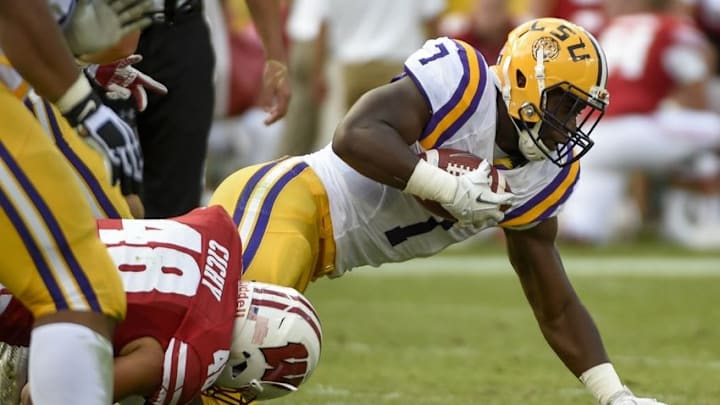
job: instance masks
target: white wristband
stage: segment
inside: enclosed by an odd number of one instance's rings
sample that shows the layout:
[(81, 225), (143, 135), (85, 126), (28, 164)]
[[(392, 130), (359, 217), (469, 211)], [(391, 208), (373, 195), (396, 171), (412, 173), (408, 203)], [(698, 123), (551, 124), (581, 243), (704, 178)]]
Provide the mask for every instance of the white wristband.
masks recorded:
[(602, 363), (591, 368), (584, 372), (579, 378), (580, 380), (598, 401), (601, 405), (605, 405), (609, 399), (614, 394), (625, 389), (621, 382), (619, 377), (611, 363)]
[(406, 185), (404, 192), (412, 194), (424, 199), (437, 201), (441, 203), (448, 203), (453, 201), (458, 184), (457, 177), (433, 165), (420, 158)]
[(85, 98), (92, 92), (92, 87), (82, 71), (77, 79), (55, 103), (61, 113), (65, 114), (69, 111)]

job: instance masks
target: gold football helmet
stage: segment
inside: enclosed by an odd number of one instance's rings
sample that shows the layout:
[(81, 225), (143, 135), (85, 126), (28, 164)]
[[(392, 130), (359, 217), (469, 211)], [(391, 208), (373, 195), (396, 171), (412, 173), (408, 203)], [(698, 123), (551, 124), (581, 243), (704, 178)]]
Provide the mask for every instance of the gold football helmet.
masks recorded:
[[(541, 18), (526, 22), (510, 32), (496, 64), (491, 68), (496, 77), (506, 106), (520, 136), (519, 143), (520, 150), (528, 160), (540, 160), (548, 158), (561, 167), (576, 161), (591, 148), (593, 143), (589, 136), (609, 103), (609, 95), (606, 89), (607, 75), (607, 65), (605, 56), (596, 39), (583, 28), (565, 20), (554, 18)], [(541, 140), (549, 131), (560, 132), (566, 137), (566, 141), (558, 143), (557, 148), (551, 149)]]

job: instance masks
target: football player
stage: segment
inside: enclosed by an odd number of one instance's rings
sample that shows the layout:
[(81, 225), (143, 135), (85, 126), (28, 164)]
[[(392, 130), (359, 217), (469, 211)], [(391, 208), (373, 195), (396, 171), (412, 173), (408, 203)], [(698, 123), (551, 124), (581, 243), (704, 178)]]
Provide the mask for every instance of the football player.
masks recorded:
[[(75, 173), (37, 121), (22, 103), (20, 96), (30, 85), (39, 94), (51, 101), (72, 125), (82, 128), (84, 134), (101, 146), (113, 164), (117, 180), (121, 182), (137, 180), (140, 173), (139, 152), (132, 142), (132, 130), (102, 104), (77, 66), (69, 47), (78, 54), (96, 52), (111, 45), (128, 33), (141, 28), (150, 22), (142, 15), (149, 5), (147, 0), (65, 1), (28, 0), (20, 2), (1, 2), (0, 7), (0, 45), (4, 62), (0, 68), (0, 228), (3, 258), (0, 264), (0, 280), (32, 313), (35, 320), (29, 357), (30, 378), (39, 389), (32, 388), (32, 395), (37, 405), (65, 403), (108, 404), (112, 395), (112, 380), (109, 372), (112, 353), (110, 338), (116, 322), (124, 316), (126, 304), (121, 282), (106, 250), (96, 235), (94, 217)], [(63, 19), (61, 31), (50, 9)], [(19, 75), (8, 74), (8, 62)], [(94, 35), (87, 35), (87, 27), (95, 27)]]
[[(611, 19), (598, 38), (607, 55), (609, 70), (608, 88), (615, 100), (608, 110), (602, 125), (596, 133), (597, 146), (583, 163), (583, 178), (561, 216), (561, 235), (579, 242), (602, 244), (615, 240), (627, 223), (612, 220), (610, 213), (621, 211), (628, 204), (626, 198), (629, 181), (633, 173), (669, 176), (674, 169), (691, 173), (692, 162), (708, 162), (708, 167), (688, 176), (696, 186), (696, 194), (702, 185), (707, 195), (719, 197), (720, 190), (710, 182), (696, 182), (703, 178), (720, 178), (720, 159), (716, 153), (720, 148), (720, 118), (710, 107), (708, 90), (717, 56), (702, 32), (687, 17), (669, 12), (675, 2), (671, 0), (610, 0), (605, 3)], [(698, 214), (698, 224), (690, 227), (686, 206), (678, 211), (678, 230), (667, 235), (697, 249), (720, 247), (720, 232), (717, 227), (719, 213)], [(665, 209), (664, 215), (672, 215), (674, 211)]]
[[(110, 253), (125, 287), (128, 305), (126, 319), (116, 327), (112, 340), (115, 348), (114, 369), (114, 399), (124, 404), (179, 404), (200, 403), (200, 390), (208, 389), (207, 400), (233, 398), (236, 405), (254, 399), (268, 399), (294, 392), (310, 375), (318, 363), (322, 337), (320, 322), (312, 304), (294, 289), (256, 282), (241, 282), (240, 241), (234, 224), (222, 207), (199, 208), (181, 217), (159, 220), (137, 220), (103, 219), (98, 221), (98, 234)], [(28, 346), (33, 321), (31, 313), (17, 300), (3, 291), (0, 285), (0, 340), (16, 346)]]
[[(304, 291), (311, 280), (324, 276), (336, 277), (356, 267), (402, 261), (435, 254), (450, 245), (464, 240), (491, 226), (500, 226), (505, 232), (508, 255), (547, 342), (573, 374), (579, 378), (601, 405), (658, 404), (655, 400), (636, 397), (623, 385), (606, 353), (595, 324), (569, 282), (555, 244), (558, 212), (570, 195), (579, 175), (579, 160), (594, 144), (589, 136), (608, 103), (606, 58), (594, 37), (578, 26), (562, 19), (542, 18), (522, 24), (510, 33), (497, 64), (489, 68), (482, 54), (463, 42), (446, 38), (432, 39), (406, 60), (403, 74), (389, 84), (370, 90), (352, 107), (337, 128), (332, 143), (320, 151), (304, 156), (287, 158), (239, 170), (227, 178), (214, 193), (209, 204), (222, 204), (237, 224), (243, 245), (243, 263), (248, 278), (285, 285)], [(492, 192), (487, 167), (456, 177), (418, 158), (419, 152), (435, 148), (452, 148), (468, 151), (498, 166), (514, 194)], [(436, 217), (425, 210), (417, 198), (439, 201), (458, 221)], [(503, 204), (512, 204), (507, 211), (500, 210)]]

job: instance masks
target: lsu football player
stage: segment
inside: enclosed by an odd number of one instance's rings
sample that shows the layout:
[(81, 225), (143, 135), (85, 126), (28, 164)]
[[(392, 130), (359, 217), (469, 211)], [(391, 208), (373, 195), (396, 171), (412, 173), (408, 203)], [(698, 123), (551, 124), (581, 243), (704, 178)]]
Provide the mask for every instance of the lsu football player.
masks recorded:
[(125, 300), (120, 279), (105, 248), (96, 236), (94, 216), (77, 176), (54, 142), (24, 104), (22, 98), (30, 87), (46, 99), (51, 101), (73, 127), (81, 128), (86, 137), (99, 145), (111, 163), (114, 181), (129, 185), (139, 180), (141, 161), (132, 130), (101, 102), (75, 63), (74, 56), (101, 50), (109, 46), (130, 32), (146, 26), (150, 21), (143, 15), (150, 5), (146, 0), (70, 1), (27, 0), (0, 4), (0, 45), (4, 62), (0, 71), (0, 213), (3, 258), (0, 267), (0, 280), (32, 313), (35, 320), (29, 357), (30, 380), (38, 383), (30, 394), (36, 405), (65, 403), (108, 404), (112, 395), (111, 363), (112, 349), (109, 338), (115, 325), (125, 314)]
[[(496, 65), (489, 67), (482, 54), (463, 42), (446, 38), (430, 40), (406, 60), (402, 76), (365, 94), (350, 110), (338, 127), (331, 145), (306, 156), (287, 158), (243, 169), (229, 176), (213, 194), (210, 203), (223, 205), (236, 222), (244, 246), (243, 261), (247, 278), (290, 286), (304, 292), (309, 282), (323, 276), (337, 277), (356, 267), (403, 261), (436, 253), (491, 226), (500, 226), (505, 232), (508, 255), (549, 346), (602, 405), (634, 404), (638, 405), (661, 404), (655, 400), (635, 397), (622, 383), (609, 360), (595, 324), (568, 280), (555, 244), (557, 229), (556, 215), (570, 195), (579, 176), (581, 158), (593, 145), (590, 135), (609, 102), (605, 56), (594, 37), (580, 27), (562, 19), (542, 18), (523, 23), (510, 33)], [(513, 193), (495, 193), (490, 189), (489, 167), (456, 177), (418, 158), (419, 152), (434, 148), (462, 149), (496, 163)], [(425, 210), (416, 197), (439, 201), (458, 221), (436, 217)]]

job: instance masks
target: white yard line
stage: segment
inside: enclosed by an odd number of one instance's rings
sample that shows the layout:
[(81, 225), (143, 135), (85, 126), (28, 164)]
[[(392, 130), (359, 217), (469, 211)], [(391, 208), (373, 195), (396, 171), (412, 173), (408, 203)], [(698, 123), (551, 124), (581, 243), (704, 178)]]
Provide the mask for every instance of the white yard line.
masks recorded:
[[(571, 274), (601, 276), (634, 275), (672, 277), (720, 276), (720, 257), (640, 257), (626, 256), (578, 257), (568, 257), (563, 260), (567, 272)], [(504, 256), (460, 256), (440, 255), (431, 258), (417, 259), (402, 263), (385, 264), (379, 268), (362, 267), (352, 271), (353, 276), (361, 275), (376, 276), (396, 276), (410, 273), (415, 274), (463, 274), (484, 275), (513, 274), (508, 259)]]

